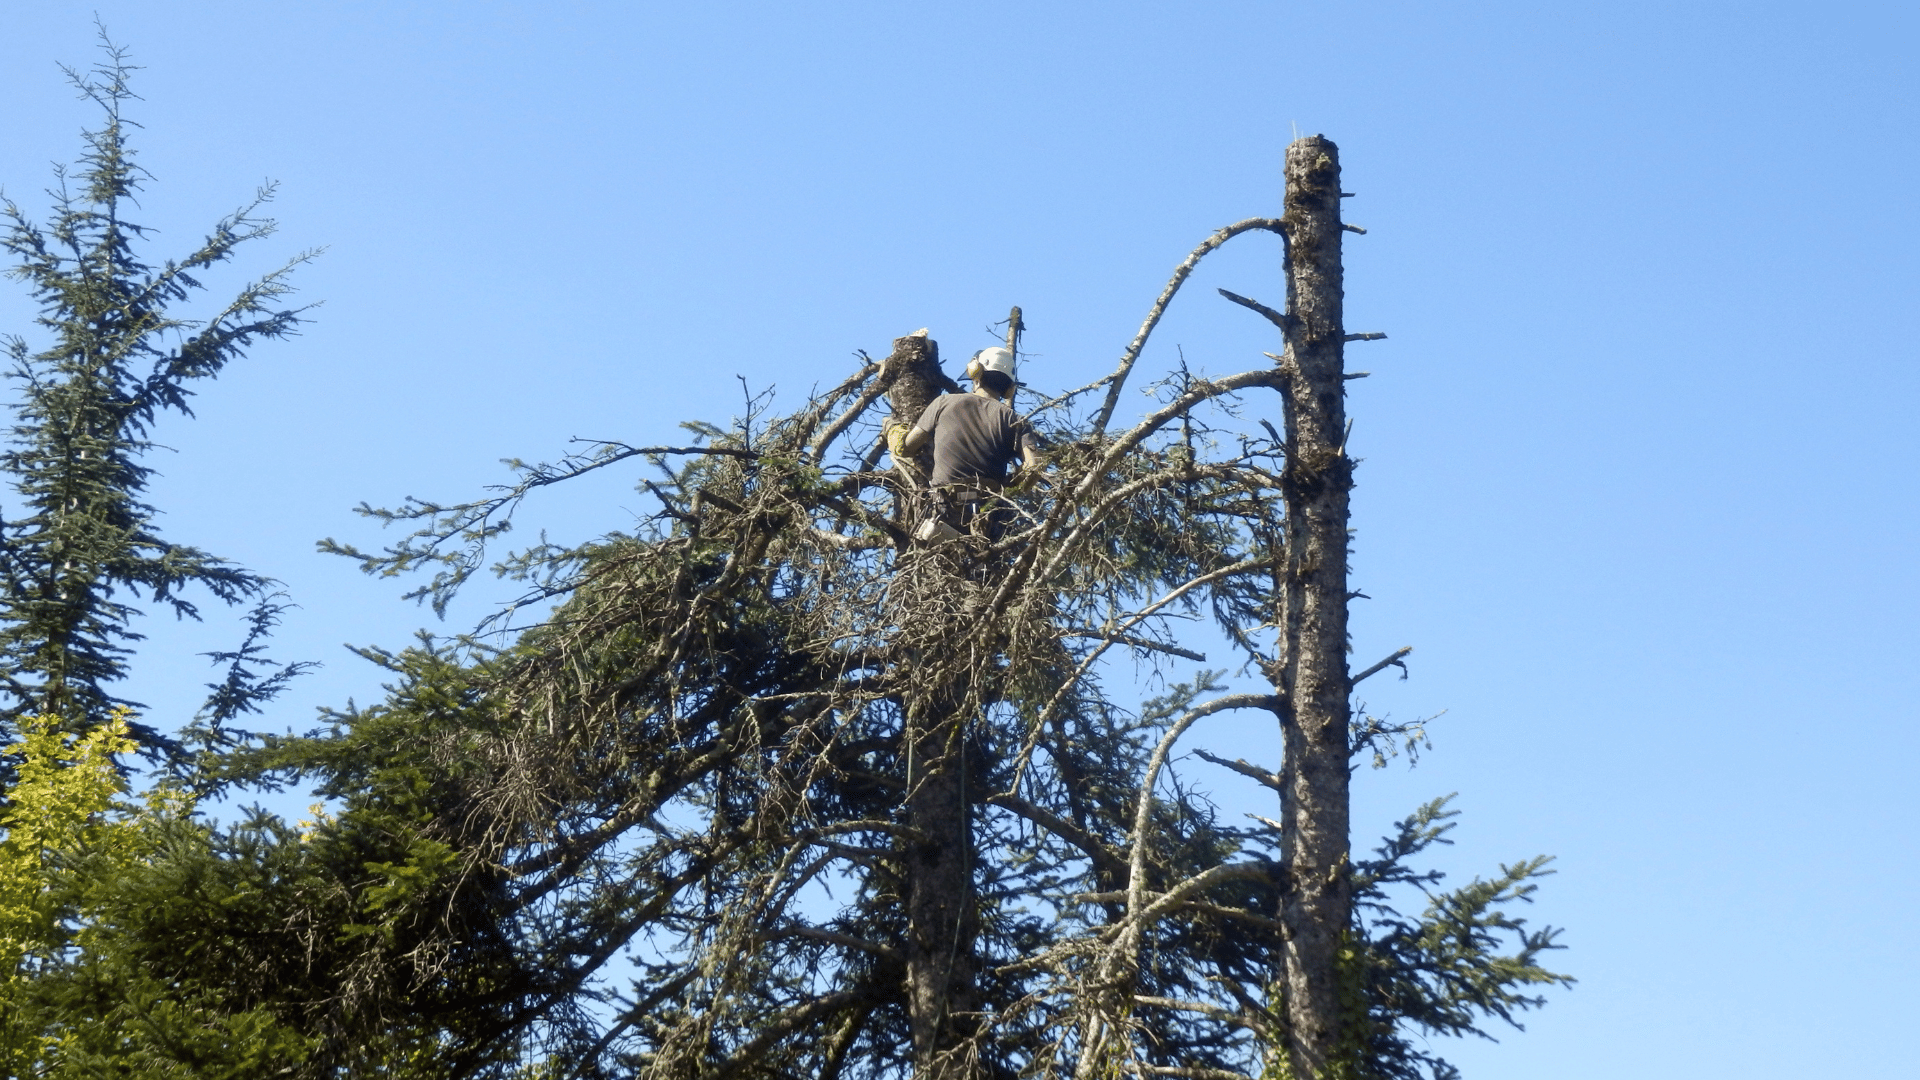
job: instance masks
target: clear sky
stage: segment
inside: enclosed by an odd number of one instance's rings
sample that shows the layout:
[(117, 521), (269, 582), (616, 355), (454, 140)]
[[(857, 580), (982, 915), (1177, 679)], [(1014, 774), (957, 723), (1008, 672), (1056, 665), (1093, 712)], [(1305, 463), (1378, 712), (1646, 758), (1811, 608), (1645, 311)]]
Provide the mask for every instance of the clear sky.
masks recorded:
[[(93, 62), (93, 11), (136, 56), (152, 254), (180, 253), (265, 178), (278, 179), (281, 231), (217, 286), (311, 246), (329, 250), (298, 278), (318, 318), (300, 340), (263, 346), (198, 398), (200, 420), (161, 427), (167, 533), (284, 580), (297, 603), (277, 650), (323, 662), (269, 722), (305, 728), (316, 706), (376, 696), (378, 675), (339, 643), (401, 644), (432, 616), (312, 546), (322, 536), (377, 545), (354, 503), (464, 497), (504, 477), (500, 457), (554, 457), (572, 436), (665, 441), (680, 420), (735, 415), (744, 381), (795, 399), (920, 326), (963, 357), (1016, 302), (1030, 323), (1028, 382), (1079, 386), (1111, 368), (1173, 266), (1216, 226), (1278, 209), (1282, 150), (1297, 130), (1339, 143), (1349, 191), (1348, 327), (1391, 335), (1349, 350), (1356, 454), (1356, 664), (1413, 644), (1412, 679), (1365, 684), (1374, 711), (1443, 716), (1421, 766), (1360, 774), (1357, 843), (1429, 796), (1458, 790), (1463, 823), (1442, 863), (1462, 876), (1541, 851), (1560, 857), (1533, 916), (1569, 928), (1554, 964), (1582, 981), (1499, 1043), (1449, 1046), (1471, 1079), (1914, 1076), (1908, 1031), (1920, 945), (1914, 680), (1917, 272), (1915, 7), (1888, 3), (871, 3), (16, 1), (0, 7), (0, 186), (30, 207), (91, 116), (55, 66)], [(1211, 290), (1280, 298), (1278, 244), (1249, 236), (1208, 262), (1158, 333), (1146, 361), (1228, 373), (1261, 363), (1273, 331)], [(198, 631), (161, 625), (133, 689), (157, 724), (193, 707), (199, 651), (233, 643), (236, 622), (220, 614)], [(527, 522), (574, 541), (627, 525), (648, 506), (626, 478), (532, 507)], [(1277, 759), (1277, 735), (1254, 725), (1209, 733), (1213, 749)], [(30, 310), (15, 284), (0, 289), (0, 331), (29, 331)]]

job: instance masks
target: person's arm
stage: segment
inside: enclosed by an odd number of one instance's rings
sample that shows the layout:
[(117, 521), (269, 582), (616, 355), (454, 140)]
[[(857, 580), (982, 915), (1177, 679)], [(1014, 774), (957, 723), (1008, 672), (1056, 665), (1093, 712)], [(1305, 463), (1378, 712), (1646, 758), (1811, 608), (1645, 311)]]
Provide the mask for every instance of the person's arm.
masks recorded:
[(1018, 429), (1018, 444), (1020, 448), (1023, 472), (1031, 472), (1036, 474), (1044, 467), (1045, 457), (1041, 450), (1038, 438), (1032, 429), (1026, 422), (1022, 421)]
[(1020, 466), (1012, 479), (1013, 490), (1022, 491), (1029, 490), (1034, 482), (1042, 480), (1045, 463), (1045, 459), (1031, 430), (1022, 425), (1018, 439), (1018, 444), (1020, 455)]
[(905, 422), (888, 418), (883, 423), (883, 431), (887, 448), (896, 461), (907, 459), (918, 449), (917, 444), (913, 451), (909, 451), (907, 444), (909, 435), (918, 430)]
[(918, 454), (927, 447), (932, 438), (946, 404), (947, 396), (943, 395), (935, 399), (923, 409), (917, 422), (901, 437), (896, 457), (904, 456), (911, 457)]

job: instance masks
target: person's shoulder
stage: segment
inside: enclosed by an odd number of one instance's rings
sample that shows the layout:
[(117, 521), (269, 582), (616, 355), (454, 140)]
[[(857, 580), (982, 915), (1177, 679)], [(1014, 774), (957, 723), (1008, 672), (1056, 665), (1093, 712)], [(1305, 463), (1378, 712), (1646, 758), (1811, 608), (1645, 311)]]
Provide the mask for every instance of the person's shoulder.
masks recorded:
[(1029, 428), (1030, 424), (1010, 405), (1004, 401), (995, 400), (992, 404), (996, 406), (996, 413), (1014, 426), (1023, 429)]
[(1004, 407), (999, 401), (978, 394), (968, 393), (947, 394), (942, 400), (953, 401), (952, 408), (967, 411), (980, 418), (996, 415), (996, 410)]
[(996, 398), (980, 397), (983, 411), (1012, 420), (1018, 421), (1018, 413), (1004, 401)]
[(923, 409), (920, 417), (919, 426), (925, 427), (926, 421), (937, 416), (948, 408), (956, 396), (949, 393), (936, 397)]

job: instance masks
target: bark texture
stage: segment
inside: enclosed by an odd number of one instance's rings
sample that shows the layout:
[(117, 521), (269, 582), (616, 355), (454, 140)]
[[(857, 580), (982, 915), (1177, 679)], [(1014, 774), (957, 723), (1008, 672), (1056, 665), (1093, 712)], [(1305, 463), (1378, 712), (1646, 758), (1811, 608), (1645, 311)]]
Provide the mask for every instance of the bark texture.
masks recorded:
[(966, 719), (956, 701), (935, 699), (911, 710), (907, 726), (911, 757), (906, 821), (919, 835), (908, 843), (902, 857), (907, 881), (908, 942), (907, 959), (915, 1075), (923, 1080), (958, 1080), (980, 1074), (975, 1045), (980, 1009), (975, 941), (978, 933), (965, 747)]
[(1351, 684), (1347, 662), (1348, 530), (1352, 464), (1345, 451), (1342, 238), (1338, 152), (1332, 141), (1312, 135), (1290, 144), (1285, 159), (1286, 196), (1282, 227), (1288, 243), (1288, 300), (1282, 361), (1287, 459), (1281, 482), (1287, 525), (1279, 594), (1281, 639), (1274, 680), (1283, 708), (1282, 825), (1288, 875), (1282, 906), (1289, 1058), (1296, 1075), (1314, 1080), (1347, 1074), (1341, 953), (1352, 916), (1349, 876), (1349, 732)]
[[(929, 403), (944, 390), (958, 388), (940, 369), (938, 344), (923, 331), (894, 340), (892, 352), (883, 363), (881, 378), (888, 383), (887, 395), (892, 419), (911, 425), (916, 422)], [(919, 456), (926, 467), (931, 467), (931, 453), (929, 449)]]
[[(971, 819), (966, 770), (967, 695), (963, 680), (936, 677), (931, 691), (903, 702), (908, 767), (905, 821), (915, 833), (902, 844), (901, 866), (908, 927), (906, 961), (914, 1073), (919, 1080), (958, 1080), (980, 1074), (975, 1044), (981, 1006), (977, 980), (976, 941), (978, 930)], [(892, 417), (911, 425), (943, 389), (959, 389), (939, 368), (937, 343), (922, 334), (897, 339), (885, 366)], [(907, 625), (898, 628), (899, 643), (937, 669), (939, 647), (948, 627)], [(912, 462), (896, 464), (911, 471), (915, 486), (924, 484), (931, 472), (931, 445)], [(918, 572), (944, 574), (937, 561), (919, 565)], [(909, 511), (905, 524), (911, 529), (918, 514)], [(954, 579), (951, 589), (964, 590), (966, 582)]]

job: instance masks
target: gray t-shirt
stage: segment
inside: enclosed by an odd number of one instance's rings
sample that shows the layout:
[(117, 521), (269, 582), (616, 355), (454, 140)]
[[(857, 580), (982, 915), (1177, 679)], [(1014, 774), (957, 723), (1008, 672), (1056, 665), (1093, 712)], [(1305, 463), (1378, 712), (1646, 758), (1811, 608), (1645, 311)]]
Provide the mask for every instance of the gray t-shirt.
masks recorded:
[(978, 394), (946, 394), (929, 404), (915, 426), (932, 435), (934, 462), (932, 484), (976, 483), (996, 487), (1004, 480), (1007, 466), (1022, 449), (1038, 449), (1031, 427), (1003, 402)]

